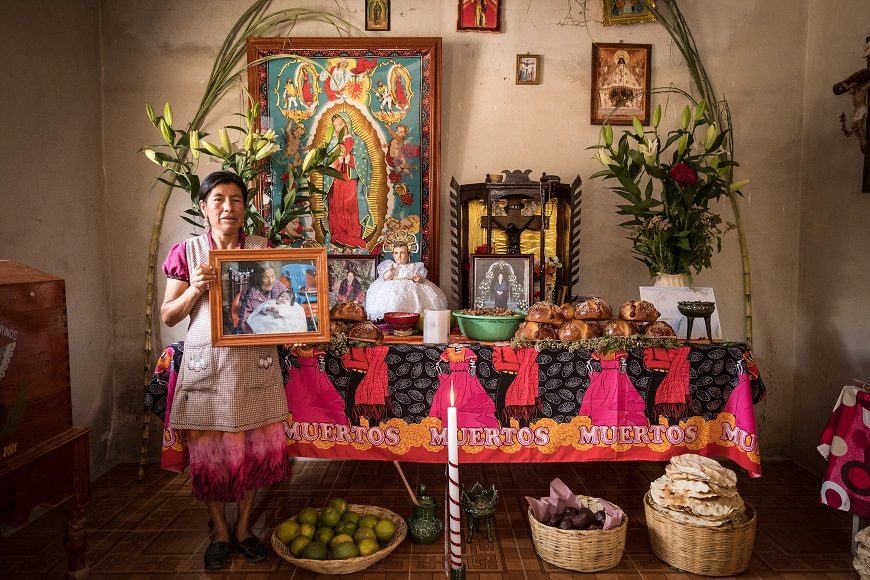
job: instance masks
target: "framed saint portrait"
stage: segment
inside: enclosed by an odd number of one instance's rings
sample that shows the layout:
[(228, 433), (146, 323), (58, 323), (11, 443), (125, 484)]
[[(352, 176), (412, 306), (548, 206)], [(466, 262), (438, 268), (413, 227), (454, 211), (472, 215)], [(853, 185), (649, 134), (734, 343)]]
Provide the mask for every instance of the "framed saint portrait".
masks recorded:
[(501, 0), (457, 0), (458, 6), (458, 12), (457, 31), (464, 31), (501, 32), (500, 14), (501, 6)]
[(521, 85), (535, 85), (540, 84), (540, 73), (541, 59), (540, 55), (523, 54), (523, 55), (518, 54), (516, 58), (516, 84)]
[(592, 43), (591, 124), (631, 125), (633, 117), (638, 117), (644, 125), (648, 125), (650, 118), (651, 44), (615, 44)]
[[(641, 0), (602, 0), (603, 10), (603, 25), (608, 26), (616, 24), (632, 24), (650, 22), (655, 22), (656, 18), (645, 3)], [(655, 7), (655, 3), (651, 1), (650, 3)]]
[(249, 72), (250, 93), (261, 102), (260, 129), (274, 129), (281, 150), (268, 158), (260, 185), (271, 207), (281, 207), (287, 181), (301, 166), (307, 153), (321, 146), (338, 153), (329, 175), (314, 174), (312, 191), (304, 200), (296, 199), (292, 208), (302, 214), (291, 233), (291, 247), (324, 246), (328, 254), (373, 255), (390, 252), (395, 241), (408, 242), (412, 261), (423, 262), (431, 279), (438, 281), (439, 257), (438, 199), (440, 168), (440, 114), (441, 38), (251, 38), (248, 43)]
[(215, 346), (227, 346), (329, 342), (329, 319), (326, 253), (324, 249), (305, 248), (301, 249), (227, 250), (212, 250), (209, 255), (211, 264), (219, 275), (219, 283), (212, 285), (209, 291), (212, 341)]
[(365, 23), (365, 29), (368, 31), (390, 31), (390, 0), (366, 0), (365, 5), (366, 12)]
[(532, 302), (533, 290), (533, 270), (534, 258), (532, 254), (472, 254), (470, 258), (471, 290), (470, 303), (473, 308), (505, 308), (516, 311), (527, 311)]
[(329, 255), (327, 259), (329, 286), (329, 308), (340, 302), (356, 302), (364, 306), (368, 288), (377, 277), (377, 269), (378, 257), (374, 256), (361, 256)]

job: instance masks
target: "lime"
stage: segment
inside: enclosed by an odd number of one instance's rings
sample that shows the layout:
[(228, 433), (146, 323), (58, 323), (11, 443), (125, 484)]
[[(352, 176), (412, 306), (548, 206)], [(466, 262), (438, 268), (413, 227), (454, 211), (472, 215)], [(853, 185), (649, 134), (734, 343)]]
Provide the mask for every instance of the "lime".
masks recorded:
[(296, 517), (296, 519), (299, 524), (307, 523), (312, 524), (316, 524), (318, 521), (318, 515), (317, 511), (313, 508), (309, 507), (304, 507)]
[(339, 534), (334, 536), (330, 542), (330, 548), (334, 548), (339, 544), (347, 542), (353, 543), (353, 537), (347, 534)]
[(279, 540), (284, 543), (287, 544), (299, 535), (300, 528), (298, 523), (292, 519), (290, 519), (280, 524), (277, 528), (276, 533)]
[(296, 557), (299, 557), (302, 553), (304, 549), (311, 541), (311, 539), (305, 536), (300, 535), (293, 539), (289, 547), (291, 554)]
[(325, 544), (317, 541), (312, 541), (306, 545), (302, 551), (301, 556), (303, 558), (318, 560), (325, 560), (327, 557), (327, 548)]
[(362, 527), (366, 527), (374, 529), (378, 522), (379, 518), (373, 514), (369, 514), (362, 517), (358, 522), (358, 526)]
[(335, 507), (326, 507), (320, 512), (319, 522), (321, 526), (334, 527), (341, 521), (341, 513)]
[(322, 526), (317, 529), (315, 534), (314, 539), (324, 544), (328, 544), (332, 540), (335, 535), (334, 530), (330, 527)]
[(341, 514), (347, 513), (348, 506), (347, 501), (343, 498), (338, 497), (332, 499), (328, 502), (328, 506), (334, 508)]
[(358, 543), (359, 554), (362, 556), (367, 556), (373, 554), (379, 550), (379, 545), (377, 541), (367, 538)]
[(377, 539), (382, 542), (386, 542), (392, 539), (396, 531), (396, 525), (391, 520), (384, 518), (378, 522), (374, 529)]
[(373, 529), (368, 527), (364, 527), (360, 526), (353, 535), (355, 543), (359, 544), (362, 540), (367, 539), (377, 540), (377, 537)]
[(361, 517), (357, 512), (347, 511), (342, 515), (342, 520), (352, 521), (353, 523), (358, 525)]
[(300, 525), (299, 534), (304, 536), (312, 540), (316, 531), (315, 525), (308, 523), (304, 523)]
[(345, 534), (352, 535), (357, 529), (357, 524), (352, 521), (348, 520), (342, 520), (335, 526), (335, 530), (337, 534)]
[(342, 560), (360, 556), (360, 551), (353, 542), (343, 542), (334, 546), (332, 550), (332, 559), (337, 560)]

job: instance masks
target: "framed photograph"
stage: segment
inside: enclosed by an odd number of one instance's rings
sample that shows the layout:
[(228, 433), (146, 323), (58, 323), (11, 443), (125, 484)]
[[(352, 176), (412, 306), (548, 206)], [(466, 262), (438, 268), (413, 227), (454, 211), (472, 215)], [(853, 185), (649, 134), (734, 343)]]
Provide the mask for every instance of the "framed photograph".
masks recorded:
[(313, 183), (317, 190), (304, 199), (296, 198), (295, 206), (303, 215), (288, 228), (292, 247), (324, 246), (328, 254), (375, 255), (391, 251), (393, 242), (400, 240), (408, 242), (412, 261), (423, 261), (431, 280), (438, 281), (439, 257), (438, 199), (440, 168), (440, 110), (441, 38), (252, 38), (248, 42), (248, 61), (258, 63), (249, 68), (250, 93), (261, 102), (260, 129), (275, 129), (281, 149), (269, 158), (259, 186), (269, 207), (279, 207), (289, 177), (313, 148), (323, 145), (343, 152), (333, 165), (346, 179), (315, 175)]
[(535, 85), (540, 84), (540, 73), (541, 59), (540, 55), (536, 55), (526, 54), (522, 55), (518, 54), (516, 58), (516, 84), (521, 85)]
[[(603, 25), (608, 26), (615, 24), (630, 24), (650, 22), (655, 22), (656, 18), (642, 0), (602, 0), (603, 8)], [(651, 3), (655, 6), (654, 2)]]
[(222, 346), (328, 342), (329, 338), (329, 319), (327, 273), (327, 261), (325, 249), (306, 248), (302, 249), (226, 250), (211, 250), (210, 262), (219, 275), (219, 284), (211, 286), (209, 293), (212, 339), (213, 345)]
[(500, 32), (501, 28), (500, 16), (501, 0), (457, 0), (458, 4), (458, 15), (457, 30), (462, 31)]
[[(688, 319), (678, 311), (677, 303), (681, 301), (702, 301), (715, 302), (714, 288), (704, 287), (664, 287), (642, 286), (639, 289), (641, 299), (651, 302), (661, 314), (660, 319), (668, 323), (674, 330), (678, 338), (686, 339)], [(707, 339), (706, 327), (702, 318), (696, 318), (693, 324), (691, 339)], [(711, 333), (714, 340), (723, 339), (718, 310), (714, 310), (711, 316)]]
[(473, 308), (506, 308), (517, 311), (527, 311), (532, 302), (534, 258), (532, 254), (472, 254), (470, 258), (471, 291), (470, 302)]
[(638, 117), (644, 125), (648, 125), (650, 117), (651, 44), (614, 44), (592, 43), (592, 54), (591, 124), (601, 124), (606, 122), (612, 125), (632, 125), (632, 117)]
[(365, 27), (367, 31), (390, 31), (390, 0), (366, 0), (365, 5), (366, 10)]
[(376, 269), (378, 261), (377, 256), (360, 256), (328, 255), (327, 260), (329, 287), (329, 308), (340, 302), (354, 301), (364, 306), (366, 294), (370, 285), (377, 277)]

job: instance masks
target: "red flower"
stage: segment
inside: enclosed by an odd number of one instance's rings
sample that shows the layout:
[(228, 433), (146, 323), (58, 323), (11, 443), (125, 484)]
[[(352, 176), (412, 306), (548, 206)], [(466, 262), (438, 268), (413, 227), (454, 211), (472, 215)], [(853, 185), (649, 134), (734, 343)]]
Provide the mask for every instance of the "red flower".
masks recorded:
[(411, 197), (410, 193), (406, 192), (400, 196), (401, 200), (407, 205), (411, 205), (412, 201), (412, 197)]
[(401, 182), (401, 176), (397, 173), (391, 170), (388, 177), (390, 182), (394, 183), (398, 183)]
[(698, 176), (694, 169), (687, 164), (681, 162), (672, 167), (670, 171), (670, 174), (674, 181), (682, 187), (687, 187), (694, 186), (698, 180)]

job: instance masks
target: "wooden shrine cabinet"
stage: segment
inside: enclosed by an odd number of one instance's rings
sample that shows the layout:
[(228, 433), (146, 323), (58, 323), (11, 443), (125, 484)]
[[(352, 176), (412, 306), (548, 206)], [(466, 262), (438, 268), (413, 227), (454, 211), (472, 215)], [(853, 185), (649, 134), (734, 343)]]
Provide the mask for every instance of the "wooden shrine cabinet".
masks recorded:
[(462, 307), (471, 307), (470, 261), (473, 254), (533, 254), (536, 269), (550, 256), (558, 258), (563, 267), (556, 269), (553, 297), (548, 296), (545, 277), (541, 276), (534, 282), (538, 299), (556, 298), (560, 287), (565, 288), (565, 298), (570, 300), (573, 288), (579, 280), (579, 254), (581, 179), (578, 175), (570, 185), (561, 183), (560, 178), (545, 173), (537, 180), (530, 179), (531, 169), (510, 171), (504, 170), (500, 175), (487, 175), (483, 183), (459, 184), (451, 178), (451, 224), (454, 234), (451, 262), (455, 301)]
[(90, 477), (88, 435), (90, 428), (72, 426), (72, 418), (65, 290), (64, 280), (12, 261), (4, 260), (0, 262), (0, 524), (22, 525), (28, 521), (32, 509), (39, 505), (60, 506), (65, 514), (64, 537), (69, 577), (87, 576), (84, 507), (90, 496)]

